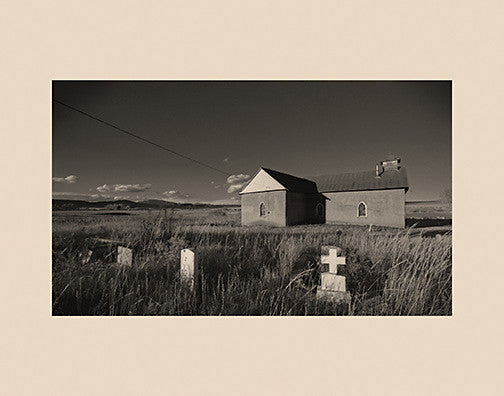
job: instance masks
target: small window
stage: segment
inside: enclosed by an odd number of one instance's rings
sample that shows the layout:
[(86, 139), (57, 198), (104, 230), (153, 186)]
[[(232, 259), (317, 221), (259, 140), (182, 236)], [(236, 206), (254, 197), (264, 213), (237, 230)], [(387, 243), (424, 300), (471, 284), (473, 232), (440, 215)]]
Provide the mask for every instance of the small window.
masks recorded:
[(358, 217), (367, 217), (367, 207), (365, 203), (364, 202), (360, 202), (358, 206)]
[(316, 215), (320, 217), (322, 217), (324, 213), (324, 209), (322, 203), (318, 203), (316, 207)]
[(265, 205), (264, 203), (260, 203), (259, 212), (260, 210), (260, 216), (265, 216), (266, 214), (266, 210)]

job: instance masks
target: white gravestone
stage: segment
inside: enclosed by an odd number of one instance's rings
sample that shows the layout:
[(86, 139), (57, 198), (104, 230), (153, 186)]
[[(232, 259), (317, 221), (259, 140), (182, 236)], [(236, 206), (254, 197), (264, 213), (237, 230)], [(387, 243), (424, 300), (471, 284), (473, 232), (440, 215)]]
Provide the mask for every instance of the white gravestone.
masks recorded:
[(188, 249), (181, 250), (180, 269), (181, 280), (183, 283), (187, 283), (192, 290), (194, 287), (195, 281), (198, 275), (197, 258), (195, 251)]
[(328, 272), (336, 274), (338, 271), (338, 265), (346, 265), (346, 258), (341, 256), (342, 250), (341, 248), (332, 246), (322, 246), (321, 253), (321, 264), (327, 264), (329, 268), (328, 267)]
[(346, 291), (346, 278), (343, 276), (328, 272), (324, 272), (326, 273), (321, 273), (321, 288), (325, 290), (338, 291)]
[(121, 265), (131, 266), (132, 264), (133, 254), (132, 249), (127, 248), (122, 246), (118, 246), (117, 249), (117, 263)]
[(346, 258), (341, 256), (342, 252), (341, 248), (334, 246), (322, 246), (321, 251), (321, 262), (323, 265), (328, 267), (328, 271), (321, 270), (321, 284), (317, 289), (317, 297), (319, 298), (328, 299), (338, 303), (343, 302), (349, 304), (350, 302), (350, 295), (346, 290), (346, 277), (338, 273), (338, 266), (342, 265), (346, 265)]
[(328, 272), (333, 273), (338, 273), (338, 265), (346, 265), (346, 259), (345, 257), (333, 256), (328, 255), (326, 256), (321, 256), (321, 263), (324, 264), (328, 264), (329, 270)]

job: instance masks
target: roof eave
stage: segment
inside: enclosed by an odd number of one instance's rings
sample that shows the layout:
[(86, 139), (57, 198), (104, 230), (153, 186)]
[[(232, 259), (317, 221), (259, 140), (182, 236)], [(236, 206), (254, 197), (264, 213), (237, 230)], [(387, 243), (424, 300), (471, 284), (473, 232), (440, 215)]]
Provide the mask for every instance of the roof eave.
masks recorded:
[(288, 189), (284, 188), (282, 189), (266, 190), (260, 191), (242, 192), (238, 193), (238, 195), (254, 194), (257, 193), (273, 192), (278, 191), (289, 191)]
[(407, 193), (409, 186), (399, 186), (397, 187), (391, 187), (373, 188), (369, 188), (363, 189), (365, 188), (355, 189), (335, 190), (320, 190), (318, 191), (323, 194), (325, 193), (340, 192), (344, 192), (365, 191), (371, 191), (390, 190), (405, 189)]

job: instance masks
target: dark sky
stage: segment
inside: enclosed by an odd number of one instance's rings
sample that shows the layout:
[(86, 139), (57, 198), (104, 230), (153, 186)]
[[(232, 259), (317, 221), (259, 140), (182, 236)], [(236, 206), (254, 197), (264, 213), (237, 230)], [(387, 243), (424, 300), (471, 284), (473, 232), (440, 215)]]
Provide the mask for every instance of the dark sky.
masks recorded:
[[(261, 165), (302, 177), (374, 169), (374, 164), (390, 153), (398, 155), (408, 171), (410, 187), (406, 200), (437, 199), (443, 190), (451, 187), (451, 81), (423, 81), (411, 82), (389, 81), (316, 81), (215, 82), (81, 81), (54, 81), (52, 97), (176, 151), (235, 175), (254, 175)], [(145, 199), (150, 198), (201, 202), (228, 201), (237, 197), (235, 192), (229, 194), (226, 176), (134, 139), (58, 104), (53, 103), (53, 197), (96, 200), (114, 198)], [(235, 184), (244, 181), (244, 176), (232, 180)]]

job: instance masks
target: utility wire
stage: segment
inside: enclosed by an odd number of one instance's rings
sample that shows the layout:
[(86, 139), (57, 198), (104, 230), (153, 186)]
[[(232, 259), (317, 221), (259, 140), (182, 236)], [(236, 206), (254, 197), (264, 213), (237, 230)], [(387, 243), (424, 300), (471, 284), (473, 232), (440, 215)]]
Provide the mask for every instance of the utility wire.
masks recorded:
[(113, 124), (92, 115), (86, 112), (67, 104), (53, 98), (53, 102), (57, 103), (63, 106), (75, 111), (92, 119), (99, 122), (104, 124), (121, 132), (139, 140), (157, 147), (163, 150), (167, 151), (180, 157), (198, 164), (202, 166), (206, 167), (227, 176), (231, 176), (231, 174), (195, 159), (179, 153), (175, 151), (140, 136), (126, 130)]

